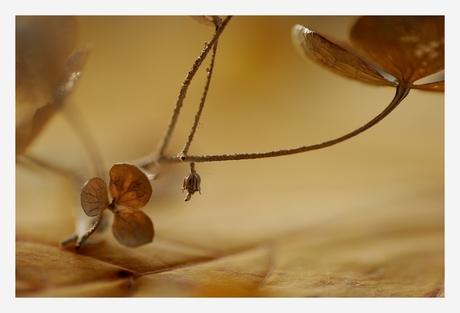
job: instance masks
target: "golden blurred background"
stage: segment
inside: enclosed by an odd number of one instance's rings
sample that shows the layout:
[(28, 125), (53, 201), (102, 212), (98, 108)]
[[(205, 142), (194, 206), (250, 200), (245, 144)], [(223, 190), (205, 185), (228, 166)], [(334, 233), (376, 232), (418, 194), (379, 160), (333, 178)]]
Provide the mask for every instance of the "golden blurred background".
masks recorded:
[[(190, 171), (187, 164), (167, 165), (158, 179), (152, 182), (153, 196), (145, 210), (155, 225), (154, 247), (168, 241), (209, 249), (226, 250), (257, 244), (309, 229), (337, 236), (343, 231), (373, 232), (377, 229), (408, 229), (420, 227), (444, 229), (444, 93), (412, 91), (399, 107), (379, 124), (359, 136), (330, 148), (292, 156), (258, 160), (199, 163), (196, 168), (202, 179), (201, 195), (195, 194), (188, 203), (181, 192), (182, 178)], [(388, 87), (374, 87), (340, 77), (317, 66), (298, 53), (291, 39), (291, 30), (295, 24), (301, 24), (339, 42), (345, 41), (355, 18), (350, 16), (235, 16), (220, 38), (213, 78), (201, 122), (189, 152), (194, 155), (269, 151), (317, 143), (338, 137), (363, 125), (383, 110), (393, 98), (395, 90)], [(77, 21), (76, 47), (90, 46), (90, 54), (77, 87), (66, 105), (67, 109), (55, 116), (25, 153), (92, 176), (89, 156), (67, 120), (69, 115), (91, 134), (106, 168), (117, 162), (129, 162), (153, 152), (166, 129), (183, 80), (207, 40), (212, 38), (213, 30), (183, 16), (78, 16)], [(57, 245), (74, 231), (74, 211), (79, 206), (71, 192), (75, 189), (66, 179), (43, 170), (33, 170), (18, 164), (16, 168), (16, 239), (38, 241)], [(168, 154), (178, 153), (185, 142), (202, 94), (209, 57), (191, 84)]]

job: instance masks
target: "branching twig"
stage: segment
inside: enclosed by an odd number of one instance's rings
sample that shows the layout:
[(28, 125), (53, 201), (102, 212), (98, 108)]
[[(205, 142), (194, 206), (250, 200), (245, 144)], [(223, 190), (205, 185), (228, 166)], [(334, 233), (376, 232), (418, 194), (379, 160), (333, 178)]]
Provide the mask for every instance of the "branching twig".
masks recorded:
[[(181, 159), (185, 158), (187, 154), (199, 123), (206, 99), (210, 84), (212, 76), (215, 61), (216, 51), (217, 53), (218, 42), (216, 42), (213, 48), (210, 65), (207, 69), (207, 79), (203, 94), (200, 103), (197, 113), (196, 112), (194, 123), (192, 127), (187, 140), (181, 152), (180, 153)], [(216, 32), (219, 28), (216, 22)]]
[(169, 142), (173, 131), (178, 119), (180, 111), (188, 89), (194, 76), (200, 67), (202, 63), (211, 49), (216, 43), (231, 18), (231, 15), (223, 21), (221, 25), (215, 33), (213, 37), (210, 42), (206, 43), (205, 47), (193, 64), (191, 69), (188, 73), (181, 87), (178, 99), (175, 107), (167, 130), (159, 144), (157, 151), (158, 158), (162, 158)]
[(291, 155), (324, 148), (329, 147), (349, 139), (365, 131), (375, 125), (383, 119), (397, 107), (408, 94), (410, 90), (410, 88), (404, 85), (398, 84), (394, 98), (388, 106), (378, 115), (366, 124), (359, 128), (343, 136), (321, 143), (307, 146), (303, 146), (291, 149), (285, 149), (259, 153), (252, 153), (213, 155), (195, 156), (191, 155), (187, 156), (177, 155), (168, 157), (164, 156), (158, 161), (174, 163), (179, 162), (213, 162), (218, 161), (241, 160), (256, 159)]

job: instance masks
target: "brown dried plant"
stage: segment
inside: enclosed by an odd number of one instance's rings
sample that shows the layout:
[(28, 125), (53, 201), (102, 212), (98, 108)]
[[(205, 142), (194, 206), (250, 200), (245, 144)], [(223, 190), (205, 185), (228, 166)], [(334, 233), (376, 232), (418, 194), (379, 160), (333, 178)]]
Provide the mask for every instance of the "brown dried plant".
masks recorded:
[[(392, 86), (404, 89), (416, 89), (434, 91), (444, 91), (444, 80), (423, 84), (415, 84), (416, 81), (444, 70), (444, 17), (440, 16), (423, 17), (413, 16), (391, 16), (375, 17), (362, 17), (358, 19), (351, 30), (350, 39), (353, 46), (366, 60), (359, 57), (338, 45), (333, 43), (312, 30), (297, 24), (293, 30), (293, 37), (297, 44), (301, 47), (301, 51), (311, 60), (338, 74), (367, 83), (383, 86)], [(374, 68), (378, 67), (394, 77), (395, 81), (390, 81), (385, 78)]]
[[(88, 216), (93, 217), (97, 216), (97, 221), (90, 230), (76, 240), (76, 248), (79, 248), (90, 235), (95, 232), (103, 219), (105, 210), (108, 209), (114, 213), (114, 218), (112, 226), (112, 231), (115, 238), (122, 244), (129, 247), (135, 247), (152, 242), (154, 234), (153, 224), (149, 217), (139, 209), (149, 202), (152, 192), (152, 188), (146, 174), (136, 167), (130, 164), (115, 164), (109, 171), (110, 178), (109, 189), (103, 179), (95, 177), (87, 181), (82, 188), (81, 193), (81, 205), (84, 211)], [(108, 194), (108, 190), (113, 198), (109, 201)]]
[[(154, 234), (153, 225), (149, 217), (139, 210), (149, 201), (152, 191), (148, 176), (143, 172), (155, 164), (188, 162), (191, 166), (191, 173), (185, 177), (182, 188), (188, 192), (185, 201), (189, 200), (195, 191), (201, 192), (200, 184), (201, 180), (195, 169), (195, 163), (276, 157), (295, 154), (329, 147), (349, 139), (365, 131), (380, 122), (402, 102), (412, 89), (431, 91), (444, 91), (444, 80), (418, 84), (418, 80), (440, 72), (444, 69), (444, 16), (428, 16), (424, 17), (412, 16), (360, 17), (353, 26), (350, 33), (350, 39), (356, 53), (334, 43), (315, 32), (301, 25), (294, 25), (292, 32), (295, 45), (310, 60), (340, 75), (366, 83), (381, 86), (397, 87), (395, 96), (383, 111), (364, 125), (342, 136), (324, 142), (286, 149), (264, 152), (215, 155), (189, 155), (188, 151), (194, 137), (206, 99), (212, 76), (219, 38), (232, 17), (195, 17), (201, 24), (213, 26), (215, 31), (211, 40), (207, 42), (188, 73), (180, 89), (178, 98), (168, 127), (156, 150), (151, 154), (136, 161), (135, 165), (123, 164), (115, 164), (110, 171), (110, 181), (108, 187), (102, 178), (95, 177), (85, 183), (81, 191), (81, 206), (88, 216), (98, 218), (86, 234), (73, 236), (63, 244), (76, 241), (77, 249), (96, 230), (103, 220), (104, 212), (108, 209), (114, 213), (114, 220), (112, 230), (115, 237), (121, 244), (131, 247), (135, 247), (151, 242)], [(194, 122), (183, 149), (176, 154), (166, 155), (166, 149), (169, 143), (191, 82), (211, 50), (212, 54), (202, 98)], [(42, 118), (41, 113), (51, 106), (51, 110), (72, 90), (74, 82), (79, 76), (87, 52), (83, 51), (70, 56), (69, 61), (76, 61), (67, 67), (54, 101), (36, 112), (36, 118), (31, 125), (36, 128), (45, 123), (50, 113)], [(31, 136), (20, 147), (20, 154), (24, 150)], [(383, 72), (393, 76), (394, 80), (388, 80)], [(113, 198), (109, 201), (108, 190)]]

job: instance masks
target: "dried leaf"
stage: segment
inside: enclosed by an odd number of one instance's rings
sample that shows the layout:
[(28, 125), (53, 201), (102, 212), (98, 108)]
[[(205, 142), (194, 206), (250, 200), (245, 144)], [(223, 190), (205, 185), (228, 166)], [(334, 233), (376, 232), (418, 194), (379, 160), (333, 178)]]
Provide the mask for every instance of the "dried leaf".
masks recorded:
[(81, 190), (81, 194), (80, 199), (82, 208), (87, 215), (91, 217), (96, 216), (103, 210), (109, 206), (108, 193), (107, 184), (100, 178), (96, 177), (87, 181), (84, 185)]
[(125, 206), (131, 208), (142, 208), (149, 200), (152, 193), (152, 188), (148, 179), (144, 172), (141, 171), (138, 167), (124, 163), (116, 164), (111, 168), (109, 173), (110, 177), (109, 187), (112, 195), (116, 199), (115, 201), (117, 205)]
[(76, 254), (72, 251), (68, 251), (48, 245), (40, 244), (33, 242), (25, 242), (17, 244), (16, 249), (16, 256), (18, 260), (16, 264), (17, 269), (16, 276), (18, 282), (17, 289), (18, 294), (33, 295), (38, 289), (46, 290), (50, 286), (55, 286), (61, 290), (67, 286), (72, 284), (77, 285), (81, 288), (82, 286), (99, 280), (103, 281), (110, 277), (114, 279), (120, 278), (122, 272), (127, 277), (130, 273), (124, 269), (115, 265), (110, 265), (88, 256)]
[(419, 79), (438, 72), (444, 69), (444, 16), (371, 16), (358, 19), (352, 28), (350, 38), (353, 46), (360, 50), (365, 57), (395, 77), (398, 81), (410, 84)]
[(301, 48), (301, 53), (314, 62), (334, 72), (347, 77), (359, 80), (363, 82), (379, 85), (388, 86), (395, 86), (396, 84), (385, 79), (380, 73), (349, 51), (333, 43), (312, 30), (300, 25), (295, 25), (292, 32), (293, 39), (297, 46)]
[(445, 87), (445, 82), (443, 81), (438, 81), (436, 82), (429, 83), (418, 85), (414, 85), (413, 88), (416, 89), (430, 91), (444, 91)]
[(154, 234), (153, 224), (150, 218), (143, 212), (141, 210), (128, 208), (116, 212), (112, 226), (112, 231), (115, 238), (122, 244), (129, 247), (135, 247), (152, 242)]

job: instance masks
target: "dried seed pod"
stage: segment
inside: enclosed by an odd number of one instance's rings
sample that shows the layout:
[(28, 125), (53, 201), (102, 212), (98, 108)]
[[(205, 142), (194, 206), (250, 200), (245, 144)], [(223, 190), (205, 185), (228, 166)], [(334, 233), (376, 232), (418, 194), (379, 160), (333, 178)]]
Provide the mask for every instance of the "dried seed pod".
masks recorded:
[(182, 188), (182, 192), (187, 189), (187, 194), (185, 200), (185, 201), (189, 201), (190, 200), (192, 195), (197, 191), (201, 194), (201, 187), (200, 189), (201, 177), (196, 173), (195, 168), (195, 163), (191, 161), (190, 165), (191, 173), (187, 175), (184, 179)]

